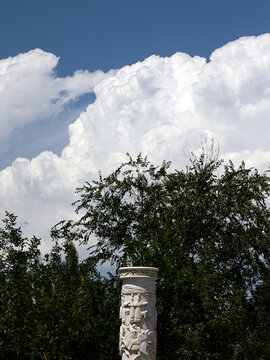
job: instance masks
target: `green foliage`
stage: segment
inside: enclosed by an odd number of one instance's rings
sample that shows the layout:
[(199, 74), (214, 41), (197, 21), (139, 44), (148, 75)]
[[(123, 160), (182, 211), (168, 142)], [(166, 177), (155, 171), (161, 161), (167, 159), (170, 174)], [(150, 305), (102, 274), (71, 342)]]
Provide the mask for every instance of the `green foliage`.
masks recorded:
[[(270, 221), (270, 210), (266, 203), (270, 190), (268, 173), (260, 174), (256, 169), (247, 169), (243, 162), (237, 169), (230, 161), (226, 166), (203, 155), (198, 159), (194, 158), (187, 169), (171, 171), (169, 162), (165, 162), (160, 166), (153, 165), (139, 155), (135, 161), (131, 158), (107, 177), (100, 175), (98, 180), (77, 189), (80, 198), (76, 203), (79, 221), (62, 221), (52, 231), (55, 244), (51, 252), (42, 260), (38, 248), (41, 240), (34, 238), (29, 240), (22, 237), (21, 229), (16, 226), (16, 216), (8, 213), (4, 221), (4, 229), (0, 229), (0, 359), (79, 359), (114, 360), (118, 358), (118, 338), (119, 324), (118, 315), (120, 288), (121, 284), (117, 276), (102, 277), (97, 269), (98, 264), (108, 262), (117, 267), (129, 265), (157, 266), (160, 270), (157, 286), (158, 328), (158, 360), (194, 359), (201, 360), (249, 360), (270, 359)], [(79, 261), (74, 242), (88, 243), (91, 236), (95, 236), (97, 243), (90, 247), (89, 257), (83, 261)]]
[(41, 359), (48, 360), (89, 359), (89, 352), (96, 360), (104, 360), (117, 357), (118, 351), (117, 346), (118, 340), (115, 336), (119, 329), (118, 318), (119, 289), (114, 281), (102, 278), (96, 269), (96, 261), (90, 257), (79, 263), (77, 252), (72, 242), (65, 242), (62, 246), (57, 242), (50, 253), (41, 262), (39, 249), (40, 241), (35, 238), (29, 240), (22, 237), (20, 228), (16, 227), (16, 217), (8, 212), (4, 222), (5, 228), (0, 230), (1, 255), (0, 260), (0, 284), (1, 288), (0, 299), (0, 359)]
[(0, 351), (2, 359), (17, 359), (20, 354), (20, 359), (28, 359), (31, 351), (29, 344), (34, 330), (32, 326), (33, 318), (33, 314), (35, 310), (35, 305), (33, 301), (33, 283), (34, 273), (39, 261), (39, 252), (38, 248), (40, 241), (35, 237), (30, 240), (22, 237), (20, 228), (16, 226), (16, 217), (8, 212), (4, 221), (5, 228), (0, 230), (0, 285), (1, 289), (0, 298), (0, 309), (1, 313), (0, 324)]
[(237, 168), (231, 163), (222, 167), (222, 162), (209, 160), (203, 155), (198, 159), (194, 158), (185, 171), (169, 171), (170, 163), (165, 162), (158, 168), (139, 155), (135, 161), (131, 158), (110, 175), (104, 178), (101, 174), (98, 181), (87, 183), (77, 190), (81, 198), (76, 204), (78, 213), (82, 214), (79, 221), (63, 223), (58, 235), (73, 234), (81, 241), (87, 243), (93, 233), (97, 239), (97, 245), (93, 247), (91, 254), (102, 262), (107, 261), (117, 265), (131, 265), (158, 266), (160, 270), (160, 277), (157, 288), (158, 308), (158, 359), (251, 359), (268, 358), (270, 351), (269, 317), (266, 310), (269, 299), (269, 275), (270, 249), (269, 244), (270, 224), (270, 213), (265, 201), (269, 195), (269, 179), (266, 174), (260, 174), (254, 169), (246, 169), (244, 162)]

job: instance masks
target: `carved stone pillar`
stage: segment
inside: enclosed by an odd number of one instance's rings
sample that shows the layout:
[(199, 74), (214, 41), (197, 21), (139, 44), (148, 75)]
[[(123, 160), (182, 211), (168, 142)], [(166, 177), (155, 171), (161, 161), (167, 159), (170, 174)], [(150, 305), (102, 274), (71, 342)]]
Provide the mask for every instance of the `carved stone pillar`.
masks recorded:
[(120, 354), (123, 360), (156, 360), (156, 324), (157, 316), (155, 304), (156, 302), (155, 292), (156, 288), (155, 281), (157, 278), (158, 269), (153, 267), (124, 267), (119, 269), (120, 279), (124, 282), (122, 283), (120, 315), (121, 323), (119, 343)]

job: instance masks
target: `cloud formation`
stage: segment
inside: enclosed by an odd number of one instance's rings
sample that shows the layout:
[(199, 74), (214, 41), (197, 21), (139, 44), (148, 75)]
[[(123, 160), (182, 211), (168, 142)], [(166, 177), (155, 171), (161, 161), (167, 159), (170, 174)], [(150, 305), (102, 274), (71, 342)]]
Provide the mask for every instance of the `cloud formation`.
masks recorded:
[(60, 59), (53, 54), (45, 52), (39, 49), (36, 49), (19, 55), (0, 60), (0, 95), (1, 99), (0, 106), (0, 141), (10, 135), (15, 128), (23, 126), (31, 122), (37, 121), (43, 118), (48, 118), (61, 112), (66, 104), (77, 99), (83, 94), (91, 92), (96, 84), (106, 75), (101, 71), (92, 72), (79, 70), (72, 75), (64, 78), (57, 77), (54, 70)]
[[(46, 59), (37, 58), (37, 79), (43, 78), (45, 84), (40, 96), (45, 98), (45, 111), (57, 111), (65, 102), (87, 90), (87, 86), (95, 92), (96, 99), (69, 127), (70, 142), (59, 157), (51, 152), (44, 152), (32, 160), (19, 158), (9, 167), (0, 172), (0, 197), (1, 211), (7, 209), (15, 212), (24, 221), (29, 223), (25, 228), (26, 233), (47, 236), (49, 228), (61, 219), (73, 217), (73, 210), (69, 205), (74, 199), (74, 189), (85, 181), (96, 178), (99, 168), (104, 173), (110, 172), (124, 159), (126, 152), (136, 155), (140, 152), (149, 156), (151, 161), (160, 162), (165, 159), (173, 161), (173, 166), (183, 167), (187, 162), (187, 153), (199, 149), (203, 140), (213, 138), (220, 144), (221, 157), (238, 162), (245, 159), (247, 165), (265, 169), (270, 165), (270, 34), (265, 34), (258, 37), (245, 37), (227, 44), (213, 52), (209, 62), (200, 57), (192, 57), (183, 53), (177, 53), (170, 57), (164, 58), (154, 55), (142, 61), (104, 76), (89, 74), (88, 81), (83, 72), (75, 73), (72, 78), (56, 79), (51, 72), (58, 59), (52, 54), (45, 55)], [(32, 112), (26, 94), (22, 95), (18, 92), (16, 104), (24, 103), (25, 108)], [(29, 65), (24, 64), (14, 77), (13, 83), (18, 82), (20, 70), (24, 79)], [(29, 94), (39, 90), (37, 82), (33, 81), (28, 87)], [(44, 110), (33, 108), (33, 112), (40, 113)], [(53, 93), (58, 100), (52, 102)], [(20, 56), (29, 56), (29, 52)]]

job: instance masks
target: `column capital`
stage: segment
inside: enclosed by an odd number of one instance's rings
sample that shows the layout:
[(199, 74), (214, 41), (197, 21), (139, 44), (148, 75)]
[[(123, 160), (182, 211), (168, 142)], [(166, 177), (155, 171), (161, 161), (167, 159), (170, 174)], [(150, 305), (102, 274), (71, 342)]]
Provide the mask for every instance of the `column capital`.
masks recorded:
[(148, 278), (153, 280), (157, 280), (158, 276), (157, 275), (159, 269), (155, 267), (146, 267), (140, 266), (140, 267), (135, 266), (133, 267), (123, 267), (119, 268), (120, 279), (135, 278)]

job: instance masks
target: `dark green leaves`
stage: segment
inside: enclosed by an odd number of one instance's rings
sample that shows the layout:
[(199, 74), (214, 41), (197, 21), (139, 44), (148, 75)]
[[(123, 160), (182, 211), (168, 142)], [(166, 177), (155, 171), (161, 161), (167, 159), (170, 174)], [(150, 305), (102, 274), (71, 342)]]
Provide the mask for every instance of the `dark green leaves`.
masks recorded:
[(38, 248), (40, 241), (35, 238), (30, 240), (22, 237), (21, 231), (16, 224), (16, 217), (8, 212), (4, 222), (5, 228), (0, 230), (0, 241), (1, 245), (0, 262), (0, 359), (42, 359), (46, 360), (89, 359), (89, 352), (96, 360), (116, 359), (118, 352), (117, 346), (118, 340), (115, 335), (118, 331), (118, 312), (119, 290), (112, 279), (105, 279), (101, 277), (96, 269), (96, 260), (91, 257), (79, 262), (77, 251), (73, 243), (68, 240), (61, 245), (57, 241), (50, 253), (41, 260)]
[(269, 195), (269, 179), (266, 174), (259, 174), (257, 170), (246, 168), (244, 162), (236, 169), (231, 162), (223, 167), (221, 161), (209, 160), (204, 154), (198, 159), (194, 158), (185, 171), (169, 171), (170, 163), (165, 162), (159, 167), (153, 165), (139, 155), (135, 161), (131, 157), (110, 175), (104, 178), (100, 175), (100, 179), (77, 190), (81, 197), (76, 204), (78, 213), (82, 215), (79, 221), (66, 223), (64, 228), (58, 231), (58, 236), (63, 235), (62, 231), (67, 229), (83, 242), (87, 242), (92, 234), (97, 238), (97, 244), (92, 249), (92, 255), (102, 262), (109, 260), (113, 264), (155, 266), (160, 268), (160, 278), (157, 289), (159, 316), (158, 330), (159, 342), (158, 359), (240, 359), (259, 358), (263, 352), (269, 352), (269, 341), (263, 340), (255, 344), (254, 334), (260, 332), (263, 339), (268, 334), (269, 318), (262, 327), (258, 327), (257, 314), (265, 311), (263, 305), (267, 292), (263, 292), (263, 300), (256, 294), (262, 285), (267, 288), (269, 283), (270, 247), (270, 213), (265, 201)]
[[(113, 266), (128, 265), (156, 266), (160, 268), (157, 286), (158, 328), (158, 360), (195, 359), (242, 360), (270, 358), (270, 282), (270, 212), (267, 203), (270, 189), (268, 173), (260, 174), (256, 169), (246, 169), (244, 162), (237, 168), (230, 162), (224, 166), (220, 161), (212, 160), (203, 155), (198, 159), (194, 158), (184, 171), (170, 170), (170, 163), (165, 162), (160, 166), (155, 166), (140, 155), (134, 160), (128, 155), (128, 160), (106, 178), (100, 174), (98, 179), (76, 190), (80, 197), (76, 204), (79, 221), (63, 221), (51, 230), (56, 243), (51, 252), (41, 261), (38, 249), (39, 239), (24, 239), (13, 215), (8, 214), (0, 231), (1, 254), (0, 265), (1, 296), (0, 341), (1, 354), (7, 359), (82, 359), (91, 358), (99, 360), (114, 360), (118, 358), (118, 313), (120, 289), (120, 282), (116, 277), (102, 278), (97, 270), (97, 265), (109, 261)], [(80, 263), (74, 244), (75, 241), (86, 243), (94, 238), (97, 242), (90, 247), (90, 256)]]

